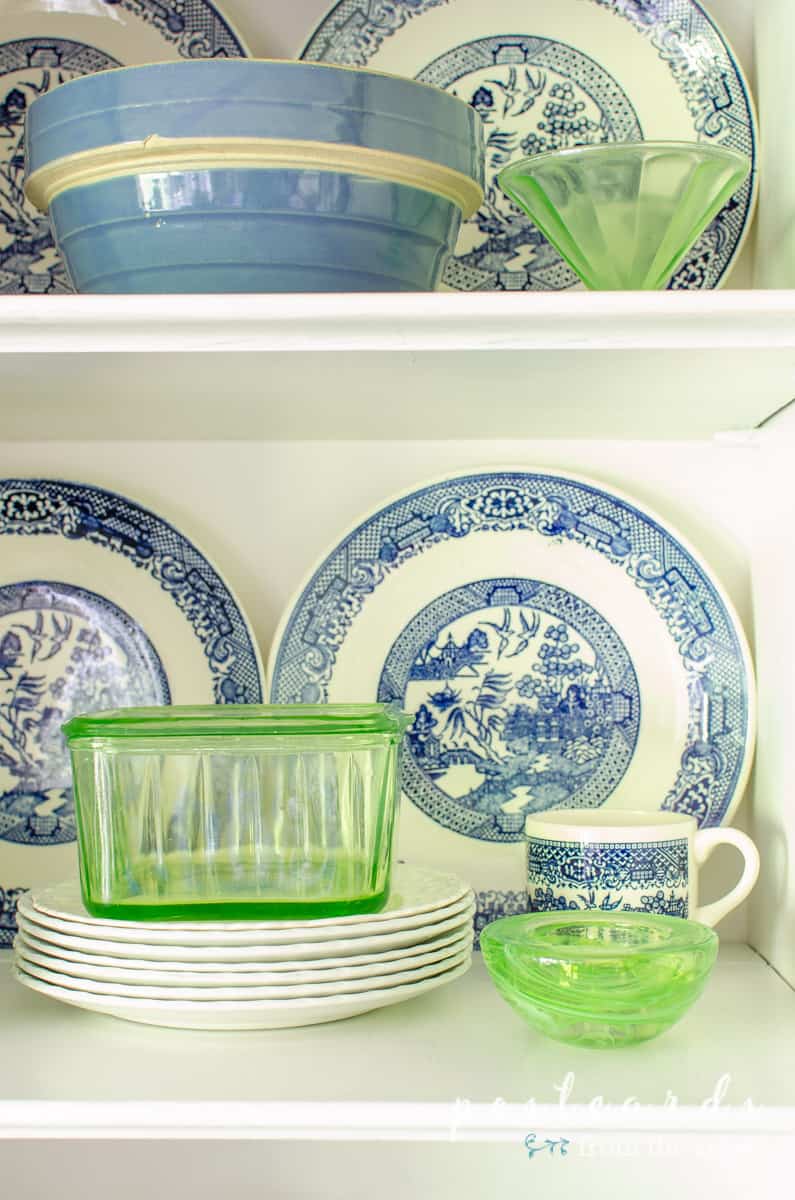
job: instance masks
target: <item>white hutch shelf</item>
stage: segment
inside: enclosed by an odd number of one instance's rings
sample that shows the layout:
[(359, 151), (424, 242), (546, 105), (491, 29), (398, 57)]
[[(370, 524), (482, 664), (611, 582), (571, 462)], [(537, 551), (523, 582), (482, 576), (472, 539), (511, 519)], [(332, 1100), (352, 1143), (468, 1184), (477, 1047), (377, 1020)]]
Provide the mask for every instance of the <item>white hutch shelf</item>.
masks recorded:
[(23, 989), (11, 977), (10, 962), (0, 960), (0, 1136), (15, 1139), (224, 1139), (479, 1142), (515, 1143), (531, 1131), (573, 1139), (621, 1134), (795, 1134), (795, 994), (763, 959), (746, 946), (726, 945), (703, 998), (680, 1024), (660, 1038), (628, 1051), (595, 1051), (563, 1046), (532, 1034), (495, 991), (478, 953), (468, 974), (457, 982), (418, 999), (351, 1020), (293, 1030), (209, 1033), (137, 1025), (68, 1007)]
[(795, 396), (795, 292), (726, 291), (695, 293), (567, 293), (382, 295), (106, 297), (10, 297), (3, 300), (0, 347), (5, 397), (25, 397), (2, 432), (10, 440), (196, 439), (341, 440), (418, 440), (506, 438), (691, 439), (758, 428)]
[[(435, 993), (349, 1021), (295, 1030), (222, 1034), (143, 1027), (69, 1008), (24, 990), (10, 978), (10, 965), (0, 964), (0, 1169), (31, 1187), (20, 1194), (38, 1200), (57, 1186), (60, 1195), (134, 1200), (145, 1177), (155, 1190), (161, 1179), (201, 1200), (210, 1200), (222, 1185), (240, 1195), (363, 1200), (367, 1197), (450, 1194), (482, 1198), (542, 1185), (546, 1195), (567, 1197), (584, 1188), (596, 1200), (627, 1195), (640, 1185), (653, 1200), (668, 1195), (683, 1171), (710, 1196), (768, 1195), (789, 1167), (795, 1132), (795, 998), (789, 986), (750, 948), (724, 945), (706, 994), (681, 1024), (656, 1041), (625, 1051), (592, 1051), (566, 1047), (533, 1036), (497, 995), (478, 956), (466, 977)], [(526, 1139), (533, 1148), (554, 1142), (559, 1149), (528, 1155)]]

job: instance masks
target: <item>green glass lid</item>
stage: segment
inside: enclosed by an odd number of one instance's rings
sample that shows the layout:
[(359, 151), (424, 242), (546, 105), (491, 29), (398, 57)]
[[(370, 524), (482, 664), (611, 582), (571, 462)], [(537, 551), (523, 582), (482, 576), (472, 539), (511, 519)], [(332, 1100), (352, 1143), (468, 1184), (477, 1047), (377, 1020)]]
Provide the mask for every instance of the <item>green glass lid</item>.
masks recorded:
[(97, 737), (120, 738), (154, 737), (158, 738), (222, 736), (238, 737), (300, 735), (401, 734), (409, 723), (409, 718), (392, 704), (268, 705), (246, 705), (158, 706), (108, 710), (75, 716), (62, 727), (68, 742)]

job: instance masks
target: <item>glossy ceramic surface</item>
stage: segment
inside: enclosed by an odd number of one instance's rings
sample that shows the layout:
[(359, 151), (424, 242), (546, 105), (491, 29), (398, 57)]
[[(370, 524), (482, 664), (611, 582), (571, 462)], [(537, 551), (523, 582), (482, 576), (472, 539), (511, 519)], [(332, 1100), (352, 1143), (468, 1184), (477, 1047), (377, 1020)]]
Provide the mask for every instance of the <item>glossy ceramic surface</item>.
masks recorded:
[[(332, 6), (310, 37), (302, 58), (374, 67), (431, 82), (470, 102), (485, 122), (486, 192), (483, 207), (463, 226), (456, 253), (445, 273), (445, 284), (459, 290), (556, 290), (578, 285), (578, 278), (529, 218), (503, 195), (496, 182), (497, 173), (512, 162), (534, 154), (581, 145), (642, 139), (698, 141), (729, 146), (756, 161), (756, 127), (750, 91), (735, 54), (706, 10), (695, 0), (654, 0), (654, 4), (622, 0), (488, 0), (395, 0), (386, 6), (363, 0), (344, 0)], [(672, 288), (696, 289), (718, 287), (724, 280), (750, 226), (757, 184), (755, 172), (706, 229), (670, 282)]]
[[(522, 840), (526, 814), (566, 808), (686, 812), (704, 827), (725, 823), (741, 798), (754, 747), (755, 691), (748, 646), (735, 612), (706, 566), (675, 530), (631, 499), (592, 481), (560, 473), (507, 469), (454, 476), (414, 489), (363, 515), (315, 567), (288, 607), (273, 643), (269, 667), (270, 699), (282, 703), (370, 698), (396, 702), (414, 717), (403, 747), (403, 789), (409, 801), (401, 815), (400, 855), (466, 873), (492, 917), (525, 900), (526, 879), (514, 843)], [(479, 857), (476, 842), (488, 843)]]
[(455, 914), (432, 914), (423, 921), (381, 933), (342, 934), (336, 938), (319, 939), (310, 923), (303, 934), (296, 930), (293, 940), (281, 943), (262, 940), (213, 945), (179, 944), (140, 940), (126, 941), (67, 932), (53, 922), (50, 927), (25, 910), (23, 900), (19, 914), (19, 927), (26, 941), (44, 945), (49, 953), (60, 954), (64, 951), (93, 961), (98, 958), (112, 959), (121, 965), (130, 961), (167, 964), (170, 971), (176, 963), (182, 963), (182, 970), (252, 970), (267, 964), (267, 970), (278, 969), (293, 970), (297, 964), (314, 966), (322, 962), (347, 966), (354, 958), (362, 963), (417, 953), (427, 945), (437, 946), (442, 938), (458, 938), (466, 936), (471, 928), (474, 906), (471, 900)]
[(427, 291), (435, 288), (458, 233), (462, 213), (454, 203), (421, 188), (327, 170), (217, 170), (132, 175), (64, 191), (52, 200), (49, 213), (57, 242), (77, 291), (92, 293), (187, 293)]
[(26, 0), (21, 4), (4, 4), (0, 31), (0, 293), (40, 293), (72, 290), (50, 235), (47, 219), (25, 200), (23, 191), (25, 119), (35, 99), (73, 78), (135, 62), (240, 56), (247, 53), (243, 42), (219, 8), (208, 0), (166, 5), (157, 0), (137, 0), (133, 3), (52, 4), (51, 0)]
[(750, 159), (728, 148), (706, 144), (647, 142), (638, 144), (604, 145), (559, 151), (520, 160), (504, 169), (497, 177), (501, 189), (528, 215), (591, 290), (652, 290), (665, 287), (696, 240), (749, 174)]
[(380, 974), (376, 972), (359, 979), (342, 979), (318, 982), (301, 983), (283, 979), (276, 983), (256, 982), (243, 987), (227, 984), (197, 987), (182, 985), (182, 981), (169, 980), (156, 984), (138, 979), (113, 981), (79, 978), (59, 970), (50, 962), (41, 962), (41, 956), (30, 957), (24, 945), (15, 943), (15, 963), (29, 975), (62, 988), (86, 991), (101, 995), (176, 1002), (193, 1000), (208, 1004), (220, 1001), (240, 1001), (247, 1003), (259, 1000), (285, 1001), (290, 999), (332, 997), (412, 984), (460, 966), (471, 958), (471, 943), (454, 953), (420, 966), (407, 966), (405, 970)]
[(351, 965), (340, 967), (326, 966), (322, 959), (319, 966), (308, 963), (283, 963), (258, 967), (254, 964), (245, 964), (245, 969), (231, 969), (235, 964), (195, 971), (187, 964), (150, 963), (141, 967), (135, 959), (94, 961), (91, 956), (67, 957), (65, 951), (21, 934), (15, 939), (15, 952), (30, 963), (78, 980), (140, 986), (187, 987), (197, 989), (230, 987), (242, 992), (251, 987), (275, 986), (336, 985), (344, 981), (346, 990), (356, 990), (372, 979), (406, 973), (451, 959), (463, 951), (471, 951), (473, 937), (471, 926), (465, 933), (439, 940), (441, 944), (431, 949), (428, 943), (401, 957), (358, 956), (349, 960)]
[[(603, 812), (583, 810), (558, 810), (552, 813), (527, 817), (528, 907), (533, 911), (596, 909), (607, 911), (658, 913), (692, 919), (712, 927), (748, 896), (759, 874), (759, 853), (748, 835), (732, 828), (698, 829), (695, 819), (682, 813)], [(732, 844), (744, 857), (744, 869), (739, 883), (721, 898), (700, 908), (698, 901), (700, 868), (719, 844)]]
[(472, 959), (466, 958), (460, 965), (412, 983), (326, 997), (283, 1000), (172, 1001), (111, 996), (54, 985), (35, 978), (17, 967), (14, 972), (19, 982), (44, 996), (94, 1012), (146, 1024), (179, 1028), (227, 1030), (236, 1029), (269, 1029), (295, 1027), (343, 1019), (415, 998), (458, 979), (469, 969)]
[(484, 960), (499, 992), (532, 1028), (550, 1038), (580, 1046), (604, 1048), (632, 1045), (658, 1036), (682, 1018), (703, 990), (717, 954), (718, 936), (704, 925), (671, 917), (629, 913), (584, 913), (538, 914), (502, 919), (485, 928), (480, 938)]
[(471, 107), (439, 89), (378, 72), (283, 61), (239, 59), (148, 65), (82, 78), (32, 104), (28, 120), (28, 173), (33, 172), (53, 159), (119, 143), (139, 141), (155, 134), (162, 138), (263, 138), (351, 145), (417, 157), (448, 167), (483, 182), (482, 121)]
[(410, 958), (412, 966), (427, 954), (438, 954), (440, 958), (472, 937), (472, 929), (462, 924), (448, 932), (411, 945), (374, 953), (362, 953), (314, 960), (279, 958), (268, 961), (233, 961), (217, 962), (210, 960), (181, 961), (172, 959), (149, 959), (126, 955), (107, 954), (73, 949), (65, 945), (46, 941), (37, 936), (38, 928), (20, 917), (24, 930), (17, 935), (29, 950), (55, 960), (62, 964), (59, 969), (71, 974), (84, 973), (91, 977), (103, 978), (102, 972), (110, 971), (110, 977), (132, 971), (145, 977), (173, 979), (176, 974), (197, 985), (204, 979), (216, 979), (241, 984), (264, 976), (270, 982), (274, 977), (284, 979), (287, 973), (313, 978), (328, 977), (352, 978), (371, 973), (371, 965), (377, 964), (379, 974), (387, 973), (392, 969), (402, 969), (399, 964)]
[(471, 907), (471, 895), (465, 894), (461, 899), (429, 913), (414, 913), (389, 920), (381, 912), (379, 921), (369, 920), (370, 914), (363, 914), (358, 925), (337, 927), (326, 920), (315, 925), (311, 920), (302, 922), (274, 922), (232, 921), (191, 922), (185, 929), (182, 922), (167, 922), (126, 920), (112, 923), (102, 922), (87, 914), (83, 921), (72, 920), (66, 921), (37, 912), (25, 894), (19, 901), (19, 913), (40, 928), (42, 937), (45, 930), (88, 940), (90, 949), (94, 941), (106, 940), (131, 945), (140, 943), (177, 947), (182, 951), (188, 948), (275, 947), (310, 941), (318, 943), (403, 933), (452, 920), (460, 922)]
[(233, 594), (204, 553), (162, 517), (117, 494), (88, 485), (49, 480), (9, 479), (0, 481), (0, 539), (5, 551), (0, 560), (0, 944), (10, 944), (15, 928), (15, 904), (22, 889), (75, 873), (75, 817), (69, 756), (59, 728), (71, 716), (107, 705), (154, 704), (191, 700), (210, 704), (262, 700), (262, 669), (252, 631)]

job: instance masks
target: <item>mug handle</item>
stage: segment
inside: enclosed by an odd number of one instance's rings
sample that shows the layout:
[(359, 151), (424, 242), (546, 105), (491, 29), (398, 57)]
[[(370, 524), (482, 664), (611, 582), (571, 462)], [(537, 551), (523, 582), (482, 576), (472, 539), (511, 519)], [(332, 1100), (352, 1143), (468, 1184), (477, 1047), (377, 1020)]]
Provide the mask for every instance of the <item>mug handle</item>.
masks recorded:
[(710, 927), (715, 925), (748, 896), (757, 880), (760, 867), (760, 859), (758, 851), (752, 840), (743, 832), (730, 828), (714, 828), (696, 831), (694, 842), (694, 857), (699, 868), (706, 862), (718, 844), (725, 843), (732, 844), (741, 851), (745, 863), (742, 875), (735, 887), (719, 900), (704, 906), (698, 907), (692, 918)]

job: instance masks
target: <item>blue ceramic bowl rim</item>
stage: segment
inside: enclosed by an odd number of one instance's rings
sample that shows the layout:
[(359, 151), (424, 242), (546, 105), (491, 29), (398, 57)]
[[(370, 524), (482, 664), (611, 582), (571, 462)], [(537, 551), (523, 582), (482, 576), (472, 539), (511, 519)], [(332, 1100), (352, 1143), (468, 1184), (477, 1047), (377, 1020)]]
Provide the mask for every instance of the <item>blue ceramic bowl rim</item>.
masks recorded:
[(101, 77), (147, 73), (151, 71), (206, 71), (208, 66), (234, 69), (239, 71), (258, 66), (266, 66), (314, 73), (319, 70), (393, 81), (413, 90), (422, 89), (444, 99), (439, 102), (465, 109), (477, 114), (469, 103), (432, 84), (393, 72), (330, 62), (247, 56), (243, 58), (227, 58), (170, 60), (113, 67), (67, 80), (54, 89), (36, 98), (32, 103), (38, 104), (51, 95), (53, 91), (86, 84)]
[[(295, 132), (274, 134), (299, 140), (316, 138), (331, 143), (351, 140), (345, 133), (338, 137), (332, 120), (326, 130), (316, 131), (311, 116), (339, 113), (360, 127), (361, 144), (373, 149), (390, 149), (439, 162), (483, 181), (482, 120), (468, 103), (437, 87), (397, 75), (342, 65), (288, 60), (243, 58), (161, 62), (115, 68), (77, 77), (36, 98), (28, 109), (26, 159), (27, 174), (64, 155), (155, 133), (170, 137), (193, 136), (193, 131), (183, 132), (181, 105), (195, 105), (200, 117), (214, 124), (213, 136), (236, 136), (250, 131), (240, 129), (241, 111), (248, 122), (254, 113), (280, 112), (299, 126)], [(152, 127), (131, 134), (128, 128), (151, 114)], [(379, 120), (388, 132), (390, 144), (382, 146), (378, 133)], [(360, 84), (364, 85), (360, 104), (349, 93)], [(123, 97), (116, 100), (114, 90), (120, 78), (122, 85)], [(81, 122), (91, 122), (97, 129), (80, 129)], [(339, 95), (335, 95), (335, 78), (339, 83)]]

